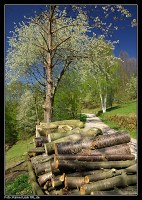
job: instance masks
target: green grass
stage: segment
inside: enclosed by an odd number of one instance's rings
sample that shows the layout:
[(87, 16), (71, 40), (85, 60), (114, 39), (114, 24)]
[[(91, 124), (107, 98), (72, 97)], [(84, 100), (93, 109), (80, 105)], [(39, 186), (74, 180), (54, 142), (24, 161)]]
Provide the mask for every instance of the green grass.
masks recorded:
[(20, 161), (24, 159), (26, 154), (28, 150), (34, 148), (34, 144), (33, 143), (31, 144), (29, 143), (33, 141), (33, 136), (28, 139), (26, 140), (21, 140), (19, 141), (8, 150), (5, 155), (5, 164), (7, 169), (8, 167), (16, 162)]
[(105, 119), (105, 117), (100, 117), (101, 120), (111, 128), (117, 130), (123, 130), (128, 132), (132, 138), (136, 139), (137, 138), (137, 134), (136, 131), (129, 130), (128, 128), (123, 127), (119, 126), (113, 122)]
[(102, 121), (112, 128), (116, 130), (124, 130), (128, 132), (131, 136), (131, 137), (136, 139), (137, 137), (137, 135), (136, 130), (130, 130), (126, 127), (124, 127), (120, 126), (115, 123), (111, 121), (106, 119), (107, 116), (110, 115), (114, 115), (118, 114), (119, 116), (119, 114), (126, 115), (136, 114), (137, 110), (137, 108), (136, 101), (132, 101), (134, 102), (130, 102), (119, 105), (117, 105), (111, 108), (108, 108), (106, 113), (99, 112), (98, 116), (99, 116)]
[(134, 102), (130, 102), (115, 106), (111, 108), (108, 108), (106, 113), (102, 115), (106, 116), (104, 115), (106, 114), (113, 114), (111, 115), (116, 114), (129, 114), (136, 113), (137, 109), (136, 101), (132, 101)]
[(27, 174), (24, 174), (17, 176), (14, 181), (13, 181), (6, 183), (5, 188), (5, 195), (30, 195), (34, 194), (32, 192), (32, 188), (28, 181), (28, 176)]

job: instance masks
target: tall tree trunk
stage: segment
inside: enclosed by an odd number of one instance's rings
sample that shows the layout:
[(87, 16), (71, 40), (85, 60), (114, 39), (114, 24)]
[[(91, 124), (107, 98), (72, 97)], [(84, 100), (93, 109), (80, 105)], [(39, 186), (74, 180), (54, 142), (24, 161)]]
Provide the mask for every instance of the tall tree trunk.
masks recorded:
[(106, 111), (106, 104), (107, 98), (107, 94), (105, 94), (104, 98), (103, 96), (100, 92), (100, 96), (102, 108), (103, 113), (107, 112)]
[(53, 97), (53, 93), (52, 95), (53, 90), (53, 86), (52, 73), (52, 19), (54, 11), (54, 6), (50, 6), (50, 15), (48, 27), (48, 45), (47, 62), (46, 71), (47, 77), (47, 81), (46, 96), (46, 100), (45, 107), (46, 113), (44, 121), (47, 123), (51, 122), (52, 113), (52, 109), (53, 103), (52, 104)]

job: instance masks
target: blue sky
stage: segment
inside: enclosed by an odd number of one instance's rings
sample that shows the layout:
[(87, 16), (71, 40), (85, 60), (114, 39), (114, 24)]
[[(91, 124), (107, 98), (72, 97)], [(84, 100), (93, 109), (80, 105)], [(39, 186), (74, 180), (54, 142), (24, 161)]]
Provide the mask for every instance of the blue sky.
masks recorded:
[[(13, 5), (5, 5), (5, 46), (7, 51), (8, 45), (7, 40), (7, 36), (11, 36), (10, 31), (14, 30), (14, 22), (17, 24), (23, 20), (24, 22), (24, 15), (28, 17), (32, 16), (33, 15), (35, 10), (45, 9), (45, 5), (20, 5), (16, 5), (11, 4)], [(126, 28), (121, 30), (115, 31), (114, 35), (113, 35), (112, 39), (117, 40), (119, 40), (119, 43), (116, 47), (114, 52), (116, 56), (118, 56), (120, 51), (121, 50), (125, 51), (130, 55), (128, 56), (137, 58), (137, 29), (136, 27), (132, 28), (128, 27)], [(128, 5), (126, 6), (133, 16), (135, 18), (137, 18), (137, 6), (135, 5)], [(124, 22), (124, 27), (125, 25), (127, 26), (126, 22)]]

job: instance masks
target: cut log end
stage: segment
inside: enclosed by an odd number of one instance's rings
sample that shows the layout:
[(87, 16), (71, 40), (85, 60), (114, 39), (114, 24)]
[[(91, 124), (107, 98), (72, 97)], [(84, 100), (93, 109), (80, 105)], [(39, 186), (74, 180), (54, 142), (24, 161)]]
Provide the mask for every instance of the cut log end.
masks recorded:
[(84, 177), (84, 182), (87, 183), (89, 183), (89, 177), (87, 176)]
[(55, 169), (58, 169), (59, 163), (58, 159), (57, 161), (56, 159), (54, 163)]
[(54, 145), (54, 149), (55, 155), (58, 155), (58, 152), (56, 142)]
[(64, 174), (60, 176), (60, 181), (63, 181), (61, 182), (65, 181), (65, 173), (62, 173)]
[(81, 195), (85, 195), (85, 190), (83, 186), (81, 187), (80, 188), (80, 193)]

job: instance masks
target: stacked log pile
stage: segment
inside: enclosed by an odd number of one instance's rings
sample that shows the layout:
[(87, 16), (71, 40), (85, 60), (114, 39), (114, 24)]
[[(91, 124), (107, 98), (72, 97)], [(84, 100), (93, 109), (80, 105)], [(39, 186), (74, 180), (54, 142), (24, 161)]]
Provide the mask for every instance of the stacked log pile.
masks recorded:
[(128, 144), (131, 139), (128, 133), (123, 131), (108, 135), (102, 135), (102, 131), (99, 128), (83, 129), (83, 125), (79, 121), (79, 125), (74, 122), (73, 127), (71, 121), (68, 126), (66, 122), (59, 123), (49, 125), (45, 124), (42, 124), (38, 126), (35, 139), (35, 149), (28, 151), (28, 163), (29, 175), (34, 194), (41, 195), (137, 195), (137, 162), (134, 155), (132, 154)]

